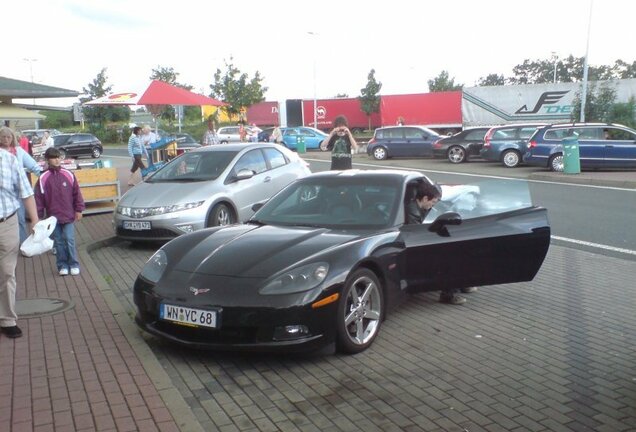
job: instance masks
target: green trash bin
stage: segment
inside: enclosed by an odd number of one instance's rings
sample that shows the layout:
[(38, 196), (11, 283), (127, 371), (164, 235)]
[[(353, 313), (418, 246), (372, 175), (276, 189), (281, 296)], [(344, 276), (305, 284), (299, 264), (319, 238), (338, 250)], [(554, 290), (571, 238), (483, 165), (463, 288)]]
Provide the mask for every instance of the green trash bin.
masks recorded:
[(303, 136), (297, 136), (296, 141), (296, 149), (298, 153), (305, 153), (306, 151), (305, 145), (304, 138)]
[(574, 135), (565, 138), (562, 140), (563, 152), (563, 172), (566, 174), (580, 174), (580, 161), (579, 150), (578, 135)]

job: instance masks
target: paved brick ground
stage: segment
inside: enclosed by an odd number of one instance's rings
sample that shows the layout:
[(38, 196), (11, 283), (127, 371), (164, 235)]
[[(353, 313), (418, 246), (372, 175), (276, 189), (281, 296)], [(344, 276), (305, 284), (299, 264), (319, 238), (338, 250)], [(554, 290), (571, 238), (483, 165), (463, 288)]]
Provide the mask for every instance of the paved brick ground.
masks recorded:
[[(24, 336), (15, 341), (0, 335), (0, 431), (179, 431), (179, 427), (125, 336), (83, 260), (81, 276), (57, 277), (54, 254), (46, 254), (35, 258), (20, 258), (17, 269), (18, 299), (57, 298), (74, 302), (74, 308), (60, 314), (19, 320)], [(78, 226), (78, 242), (85, 243), (111, 235), (110, 215), (86, 216)]]
[[(633, 282), (636, 263), (553, 245), (541, 272), (532, 283), (486, 287), (470, 296), (467, 305), (454, 307), (437, 303), (435, 294), (415, 295), (385, 321), (379, 338), (369, 351), (351, 357), (326, 353), (306, 356), (242, 355), (183, 350), (147, 336), (147, 343), (205, 430), (238, 431), (352, 431), (356, 430), (455, 431), (636, 431), (636, 292)], [(95, 250), (92, 256), (126, 310), (133, 312), (130, 288), (140, 267), (155, 249), (151, 247), (131, 247), (126, 242)]]

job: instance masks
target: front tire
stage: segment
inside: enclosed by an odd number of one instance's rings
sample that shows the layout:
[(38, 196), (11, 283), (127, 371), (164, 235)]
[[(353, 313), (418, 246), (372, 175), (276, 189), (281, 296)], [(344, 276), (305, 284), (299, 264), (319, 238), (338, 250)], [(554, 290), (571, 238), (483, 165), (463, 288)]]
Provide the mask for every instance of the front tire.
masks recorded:
[(207, 227), (223, 226), (230, 225), (235, 223), (235, 218), (233, 213), (231, 209), (225, 204), (216, 204), (213, 208), (208, 218)]
[(550, 157), (548, 164), (548, 166), (551, 171), (558, 172), (563, 172), (564, 168), (563, 155), (561, 154), (555, 154)]
[(506, 150), (502, 155), (501, 159), (504, 166), (508, 168), (512, 168), (516, 167), (520, 164), (521, 158), (520, 153), (514, 150)]
[(348, 277), (338, 306), (337, 321), (337, 340), (336, 344), (339, 351), (350, 354), (358, 353), (367, 349), (373, 342), (379, 332), (384, 312), (384, 300), (383, 291), (378, 279), (374, 273), (367, 269), (358, 269)]
[(384, 160), (388, 158), (388, 154), (386, 148), (380, 146), (375, 148), (374, 148), (372, 152), (373, 156), (376, 160)]
[(466, 161), (466, 151), (463, 147), (459, 146), (453, 146), (451, 147), (450, 147), (447, 153), (447, 157), (450, 162), (456, 164), (461, 163)]
[(91, 153), (92, 158), (98, 158), (102, 155), (102, 151), (97, 147), (93, 147)]

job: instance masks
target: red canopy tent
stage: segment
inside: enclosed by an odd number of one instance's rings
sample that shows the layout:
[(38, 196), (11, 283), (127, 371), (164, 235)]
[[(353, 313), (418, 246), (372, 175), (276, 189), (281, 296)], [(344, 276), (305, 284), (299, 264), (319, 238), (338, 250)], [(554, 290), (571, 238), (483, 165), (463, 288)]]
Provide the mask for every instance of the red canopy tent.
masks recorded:
[(142, 93), (132, 92), (114, 94), (106, 96), (84, 103), (84, 105), (177, 105), (200, 106), (206, 105), (215, 106), (223, 106), (227, 104), (219, 100), (195, 93), (179, 87), (157, 80), (153, 80), (147, 88)]

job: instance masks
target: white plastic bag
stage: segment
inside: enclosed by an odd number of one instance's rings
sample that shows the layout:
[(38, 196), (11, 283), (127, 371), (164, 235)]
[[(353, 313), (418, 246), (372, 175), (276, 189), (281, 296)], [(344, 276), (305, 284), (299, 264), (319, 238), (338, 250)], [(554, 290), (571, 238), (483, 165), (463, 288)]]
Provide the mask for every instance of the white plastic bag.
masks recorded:
[(50, 236), (53, 232), (56, 226), (57, 220), (54, 216), (40, 221), (33, 227), (34, 233), (29, 236), (22, 244), (20, 248), (23, 255), (30, 257), (44, 253), (52, 249), (54, 243)]

